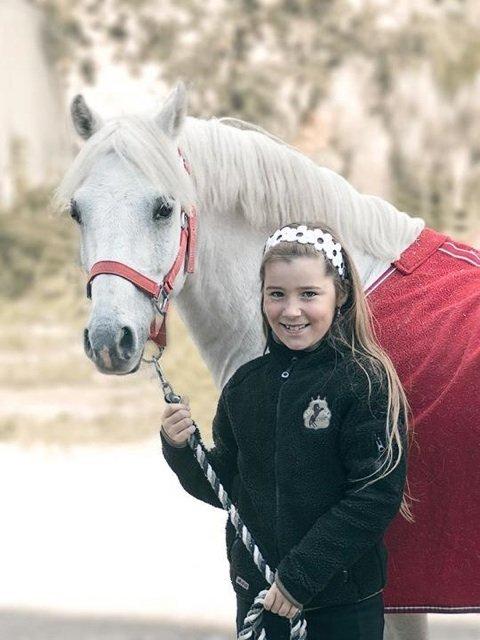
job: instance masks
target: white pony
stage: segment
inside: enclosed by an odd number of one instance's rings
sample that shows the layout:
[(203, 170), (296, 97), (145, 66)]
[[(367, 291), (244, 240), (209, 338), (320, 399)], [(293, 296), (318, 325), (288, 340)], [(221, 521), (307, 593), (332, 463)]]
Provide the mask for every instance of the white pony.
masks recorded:
[[(228, 122), (187, 118), (184, 85), (178, 85), (155, 117), (123, 116), (103, 123), (78, 96), (72, 103), (73, 122), (80, 135), (87, 141), (64, 178), (57, 195), (62, 201), (71, 202), (71, 214), (81, 227), (81, 260), (87, 273), (97, 261), (110, 260), (125, 264), (159, 282), (173, 264), (179, 247), (181, 212), (195, 204), (198, 211), (197, 262), (194, 275), (178, 274), (172, 296), (219, 388), (240, 365), (262, 353), (264, 344), (261, 329), (259, 267), (266, 235), (282, 224), (297, 219), (323, 220), (339, 232), (350, 250), (366, 289), (376, 282), (422, 233), (425, 222), (402, 213), (380, 198), (360, 194), (338, 174), (317, 165), (291, 147), (254, 128), (242, 130)], [(121, 374), (137, 370), (155, 311), (149, 298), (129, 281), (114, 275), (101, 274), (93, 280), (91, 317), (85, 332), (85, 351), (101, 372)], [(401, 615), (386, 615), (388, 638), (424, 640), (427, 636), (426, 616), (410, 612), (435, 610), (436, 601), (430, 607), (400, 600), (391, 610), (409, 612)], [(192, 176), (186, 172), (178, 147), (192, 166)]]

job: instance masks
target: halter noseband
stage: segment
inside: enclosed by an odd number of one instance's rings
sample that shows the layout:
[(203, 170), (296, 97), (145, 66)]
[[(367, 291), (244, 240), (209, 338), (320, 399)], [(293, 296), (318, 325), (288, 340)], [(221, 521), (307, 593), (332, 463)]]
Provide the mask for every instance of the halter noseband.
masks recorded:
[[(158, 313), (151, 324), (149, 337), (158, 347), (166, 347), (166, 328), (165, 317), (168, 309), (170, 296), (173, 289), (175, 280), (181, 269), (186, 273), (194, 273), (197, 230), (197, 215), (195, 207), (192, 205), (187, 213), (183, 207), (181, 213), (182, 218), (181, 223), (180, 245), (175, 261), (161, 283), (156, 282), (138, 271), (119, 261), (107, 260), (98, 261), (91, 268), (86, 287), (87, 298), (91, 298), (91, 285), (94, 278), (103, 274), (115, 275), (126, 279), (149, 297)], [(178, 152), (183, 162), (184, 169), (191, 175), (190, 166), (179, 148)]]

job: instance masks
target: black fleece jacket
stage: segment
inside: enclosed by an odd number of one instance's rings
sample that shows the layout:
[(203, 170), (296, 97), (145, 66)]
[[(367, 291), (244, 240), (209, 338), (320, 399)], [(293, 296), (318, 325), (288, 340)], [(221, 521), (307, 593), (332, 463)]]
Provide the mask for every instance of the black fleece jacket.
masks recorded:
[[(209, 459), (271, 568), (277, 568), (276, 581), (280, 589), (295, 603), (308, 609), (356, 602), (380, 591), (386, 582), (386, 552), (382, 542), (384, 532), (400, 507), (406, 473), (406, 457), (404, 453), (398, 466), (385, 477), (365, 487), (364, 477), (378, 469), (378, 458), (386, 446), (386, 423), (387, 395), (385, 382), (370, 374), (371, 390), (364, 370), (345, 349), (333, 348), (326, 337), (313, 351), (293, 351), (269, 337), (269, 353), (240, 367), (227, 383), (222, 391), (213, 425), (214, 446), (209, 453)], [(236, 593), (253, 600), (258, 591), (268, 586), (231, 524), (227, 520), (226, 537), (231, 580)], [(188, 447), (172, 447), (162, 434), (164, 456), (186, 490), (195, 497), (217, 507), (222, 507)]]

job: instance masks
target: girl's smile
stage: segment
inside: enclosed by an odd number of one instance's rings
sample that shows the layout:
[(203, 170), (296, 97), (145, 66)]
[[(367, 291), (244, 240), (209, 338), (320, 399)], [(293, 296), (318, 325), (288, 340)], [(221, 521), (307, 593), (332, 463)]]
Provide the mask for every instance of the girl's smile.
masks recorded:
[(290, 349), (299, 350), (311, 347), (325, 336), (333, 321), (337, 304), (337, 296), (333, 277), (325, 274), (325, 265), (323, 257), (303, 256), (288, 260), (277, 260), (266, 263), (265, 270), (263, 305), (264, 312), (271, 328), (280, 340)]

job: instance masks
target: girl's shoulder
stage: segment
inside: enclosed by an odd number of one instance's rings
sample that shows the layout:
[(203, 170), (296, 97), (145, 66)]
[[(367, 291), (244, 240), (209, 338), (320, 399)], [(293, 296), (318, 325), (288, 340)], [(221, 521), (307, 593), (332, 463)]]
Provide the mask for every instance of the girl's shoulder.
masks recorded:
[(233, 374), (226, 383), (223, 390), (231, 389), (245, 381), (245, 379), (262, 369), (263, 369), (267, 362), (268, 358), (268, 354), (265, 354), (247, 362), (240, 366)]
[(385, 368), (382, 363), (371, 358), (364, 354), (360, 353), (353, 354), (351, 351), (343, 356), (343, 360), (344, 388), (355, 397), (359, 399), (371, 398), (373, 395), (382, 397), (388, 395), (388, 380)]

